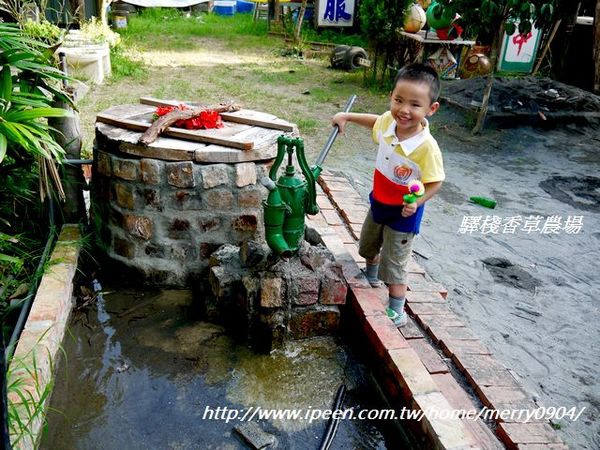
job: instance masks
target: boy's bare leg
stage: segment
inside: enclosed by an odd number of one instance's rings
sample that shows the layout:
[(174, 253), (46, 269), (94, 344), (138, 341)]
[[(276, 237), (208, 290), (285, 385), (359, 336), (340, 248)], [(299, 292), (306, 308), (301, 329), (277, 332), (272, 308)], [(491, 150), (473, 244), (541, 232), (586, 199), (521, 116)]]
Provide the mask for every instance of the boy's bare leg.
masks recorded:
[(379, 254), (372, 259), (366, 259), (366, 264), (371, 265), (378, 265), (380, 261), (380, 256)]
[(407, 290), (407, 285), (405, 284), (391, 284), (387, 287), (389, 287), (389, 293), (391, 297), (400, 298), (405, 298)]

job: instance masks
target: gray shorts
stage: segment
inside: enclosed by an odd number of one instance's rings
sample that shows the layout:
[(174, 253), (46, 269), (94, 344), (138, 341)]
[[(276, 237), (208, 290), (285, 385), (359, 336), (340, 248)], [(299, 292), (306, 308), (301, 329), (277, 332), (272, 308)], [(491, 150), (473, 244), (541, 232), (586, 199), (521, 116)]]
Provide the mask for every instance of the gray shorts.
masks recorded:
[(379, 279), (388, 284), (407, 284), (408, 272), (407, 268), (412, 249), (412, 245), (415, 234), (400, 232), (392, 229), (388, 226), (379, 224), (373, 221), (371, 210), (369, 211), (362, 227), (359, 244), (359, 254), (366, 259), (372, 259), (380, 254), (380, 263), (378, 275)]

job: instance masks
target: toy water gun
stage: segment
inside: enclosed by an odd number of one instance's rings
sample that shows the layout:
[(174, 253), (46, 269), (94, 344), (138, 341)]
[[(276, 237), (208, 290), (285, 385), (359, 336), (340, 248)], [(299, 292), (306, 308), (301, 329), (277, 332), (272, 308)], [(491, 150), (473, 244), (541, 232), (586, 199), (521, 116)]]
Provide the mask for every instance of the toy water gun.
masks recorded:
[(418, 198), (423, 196), (425, 194), (425, 190), (424, 186), (422, 182), (418, 180), (411, 180), (408, 184), (409, 191), (410, 193), (403, 196), (404, 204), (410, 204), (416, 202)]

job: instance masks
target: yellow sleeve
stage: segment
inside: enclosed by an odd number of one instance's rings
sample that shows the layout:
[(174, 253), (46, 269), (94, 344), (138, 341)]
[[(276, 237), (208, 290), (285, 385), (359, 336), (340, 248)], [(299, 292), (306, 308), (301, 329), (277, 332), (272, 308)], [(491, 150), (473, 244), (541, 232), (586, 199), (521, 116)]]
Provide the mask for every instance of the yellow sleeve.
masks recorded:
[(429, 148), (428, 148), (418, 163), (420, 167), (422, 175), (422, 181), (424, 184), (442, 181), (445, 179), (445, 174), (443, 164), (443, 160), (441, 152), (436, 143)]
[(377, 144), (379, 144), (379, 137), (378, 139), (379, 132), (385, 130), (386, 120), (386, 114), (391, 116), (390, 112), (386, 112), (378, 117), (378, 118), (373, 126), (372, 131), (372, 137), (373, 141)]

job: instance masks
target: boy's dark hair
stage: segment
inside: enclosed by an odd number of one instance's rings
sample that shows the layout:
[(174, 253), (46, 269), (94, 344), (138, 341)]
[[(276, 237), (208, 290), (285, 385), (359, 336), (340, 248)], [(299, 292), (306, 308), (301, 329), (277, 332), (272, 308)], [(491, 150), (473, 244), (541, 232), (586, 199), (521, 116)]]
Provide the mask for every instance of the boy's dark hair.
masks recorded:
[(441, 89), (439, 77), (435, 69), (427, 65), (419, 63), (415, 63), (403, 67), (398, 72), (395, 78), (393, 86), (395, 88), (398, 82), (402, 80), (425, 83), (430, 87), (430, 100), (432, 104), (437, 100)]

